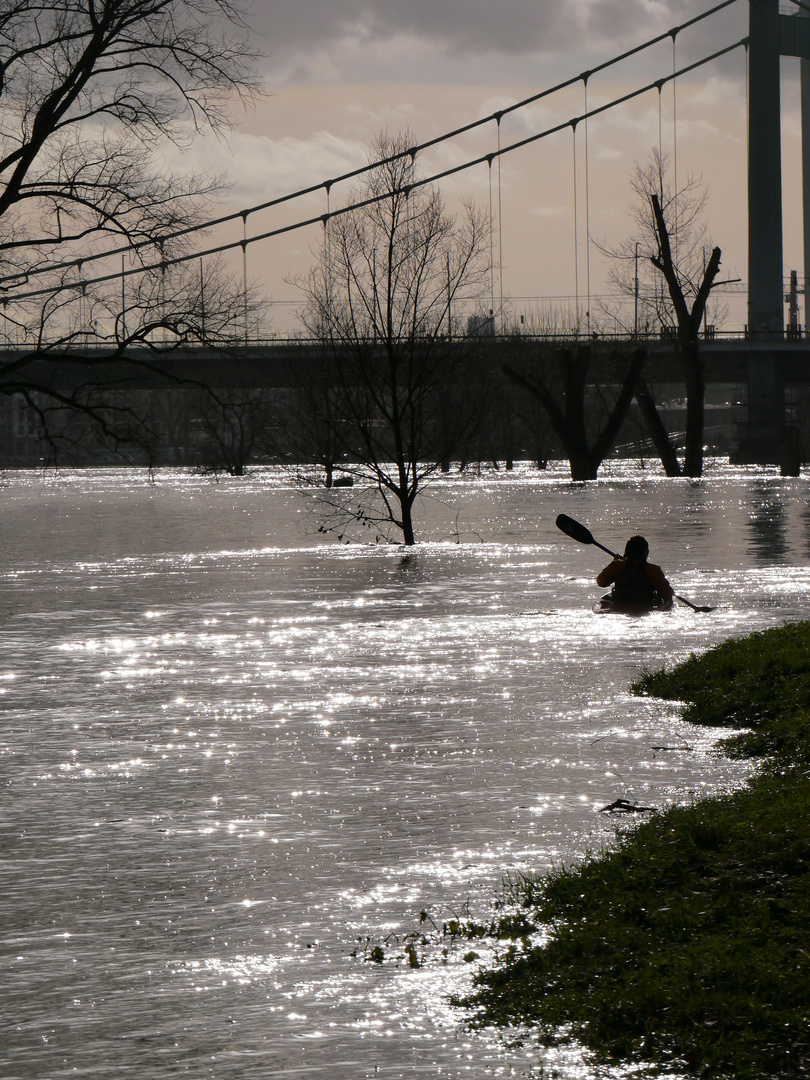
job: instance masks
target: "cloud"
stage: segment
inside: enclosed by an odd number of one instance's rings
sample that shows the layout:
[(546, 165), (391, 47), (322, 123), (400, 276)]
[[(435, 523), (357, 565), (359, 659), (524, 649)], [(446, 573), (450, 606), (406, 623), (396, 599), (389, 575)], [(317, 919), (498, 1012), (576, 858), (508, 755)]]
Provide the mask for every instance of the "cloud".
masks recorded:
[(228, 194), (228, 202), (244, 208), (319, 184), (328, 178), (344, 174), (364, 165), (368, 161), (366, 143), (325, 131), (317, 131), (307, 138), (287, 136), (276, 138), (236, 131), (227, 144), (210, 140), (199, 140), (191, 151), (181, 154), (169, 146), (164, 157), (170, 168), (180, 173), (209, 171), (215, 174), (228, 174), (232, 184)]
[(570, 209), (562, 206), (541, 206), (531, 208), (529, 212), (531, 215), (543, 218), (556, 218), (562, 216), (570, 215)]
[[(579, 233), (584, 234), (587, 206), (591, 236), (617, 241), (627, 234), (628, 175), (635, 160), (643, 160), (660, 138), (669, 153), (675, 140), (672, 84), (597, 115), (573, 132), (567, 124), (585, 109), (585, 87), (577, 76), (662, 33), (666, 37), (653, 48), (590, 77), (586, 101), (592, 111), (673, 72), (673, 46), (667, 32), (707, 9), (714, 0), (479, 0), (300, 0), (285, 4), (257, 0), (254, 41), (267, 53), (266, 82), (274, 96), (240, 119), (228, 146), (209, 139), (196, 140), (188, 153), (167, 152), (178, 173), (200, 168), (230, 175), (233, 185), (225, 204), (236, 211), (315, 185), (365, 164), (375, 134), (410, 130), (421, 143), (573, 78), (573, 85), (503, 117), (500, 129), (492, 121), (426, 151), (419, 161), (424, 174), (433, 175), (563, 124), (563, 130), (505, 154), (496, 168), (481, 164), (448, 177), (439, 185), (453, 210), (462, 196), (502, 217), (505, 288), (515, 294), (574, 292), (572, 163), (578, 166)], [(712, 203), (711, 231), (723, 239), (724, 262), (744, 264), (747, 235), (739, 220), (745, 197), (745, 52), (741, 49), (677, 82), (678, 174), (699, 173), (719, 196)], [(318, 224), (250, 247), (250, 274), (261, 274), (271, 296), (287, 299), (289, 275), (306, 272), (321, 233)], [(747, 3), (738, 3), (675, 36), (675, 59), (680, 67), (740, 39), (747, 31)], [(255, 235), (323, 214), (328, 204), (323, 186), (312, 195), (248, 218), (248, 234)], [(216, 242), (240, 240), (240, 219), (216, 232)], [(329, 207), (343, 205), (350, 184), (332, 186)], [(592, 259), (594, 288), (601, 269)]]
[(378, 42), (389, 42), (403, 36), (447, 48), (459, 48), (475, 51), (530, 50), (537, 47), (539, 41), (561, 35), (575, 23), (574, 11), (582, 6), (581, 0), (568, 0), (565, 4), (517, 0), (496, 6), (483, 0), (408, 0), (407, 4), (398, 0), (299, 0), (295, 4), (263, 6), (255, 14), (251, 22), (274, 54), (282, 54), (287, 50), (303, 51), (327, 46), (339, 48), (346, 41), (362, 42), (368, 45)]
[[(681, 25), (708, 8), (704, 0), (538, 0), (443, 0), (301, 0), (285, 5), (261, 4), (252, 21), (270, 60), (270, 71), (284, 78), (356, 78), (366, 71), (370, 77), (384, 69), (387, 80), (412, 79), (414, 71), (423, 72), (426, 59), (444, 56), (453, 78), (466, 66), (468, 83), (479, 81), (470, 64), (481, 63), (493, 83), (493, 66), (505, 70), (530, 58), (570, 63), (572, 73), (646, 39)], [(694, 42), (707, 52), (745, 33), (747, 5), (741, 1), (701, 23)], [(432, 64), (433, 77), (438, 83), (448, 77), (448, 71)]]

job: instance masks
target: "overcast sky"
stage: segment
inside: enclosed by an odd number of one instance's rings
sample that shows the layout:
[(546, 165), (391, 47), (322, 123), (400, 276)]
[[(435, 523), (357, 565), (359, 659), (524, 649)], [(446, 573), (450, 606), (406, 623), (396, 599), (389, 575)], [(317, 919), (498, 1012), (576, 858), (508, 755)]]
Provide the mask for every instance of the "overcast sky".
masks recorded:
[[(364, 163), (369, 145), (377, 132), (410, 130), (418, 141), (429, 139), (577, 75), (712, 8), (711, 0), (467, 0), (256, 0), (251, 18), (254, 41), (267, 57), (262, 64), (269, 96), (253, 113), (239, 117), (230, 145), (198, 145), (191, 153), (232, 178), (229, 205), (245, 207), (325, 180)], [(746, 278), (745, 51), (741, 48), (672, 87), (590, 121), (586, 176), (582, 126), (576, 137), (578, 203), (573, 211), (573, 134), (566, 132), (502, 159), (500, 200), (503, 291), (512, 297), (569, 296), (602, 288), (606, 267), (584, 232), (587, 217), (593, 241), (617, 244), (628, 232), (629, 175), (635, 160), (644, 160), (654, 144), (676, 158), (680, 181), (689, 173), (702, 176), (709, 189), (708, 218), (713, 239), (724, 249), (723, 273)], [(739, 0), (731, 7), (676, 35), (674, 58), (672, 40), (590, 79), (587, 89), (589, 109), (672, 71), (674, 59), (679, 67), (737, 41), (747, 33), (747, 2)], [(295, 295), (283, 278), (304, 271), (319, 237), (315, 228), (250, 249), (251, 269), (278, 302)], [(582, 84), (503, 120), (503, 144), (582, 114), (584, 88)], [(791, 164), (797, 140), (795, 64), (783, 61), (787, 213), (790, 219), (799, 181)], [(431, 152), (422, 165), (431, 169), (494, 149), (497, 132), (493, 124), (466, 139)], [(487, 206), (493, 198), (486, 166), (448, 184), (448, 199), (462, 195)], [(325, 210), (325, 194), (285, 210), (287, 221)], [(282, 219), (259, 214), (248, 219), (249, 234), (276, 227)], [(786, 260), (799, 265), (793, 229), (786, 237)], [(346, 193), (335, 189), (329, 198), (339, 201)]]
[[(270, 78), (280, 84), (304, 81), (413, 81), (414, 77), (439, 83), (508, 81), (565, 70), (568, 75), (581, 68), (583, 59), (604, 59), (643, 39), (677, 26), (713, 5), (703, 0), (503, 0), (496, 4), (488, 0), (298, 0), (290, 5), (257, 1), (253, 23), (268, 53)], [(702, 35), (707, 44), (721, 39), (730, 21), (744, 30), (746, 5), (740, 2), (722, 17), (724, 22), (705, 23)]]

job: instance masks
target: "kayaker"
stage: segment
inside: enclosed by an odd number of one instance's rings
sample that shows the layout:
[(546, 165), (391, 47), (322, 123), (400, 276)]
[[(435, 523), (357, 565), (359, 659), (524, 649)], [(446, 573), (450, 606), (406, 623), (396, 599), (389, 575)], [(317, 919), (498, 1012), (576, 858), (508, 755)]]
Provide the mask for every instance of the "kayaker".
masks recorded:
[(612, 585), (612, 598), (617, 605), (635, 608), (651, 608), (671, 609), (673, 602), (674, 592), (660, 567), (647, 561), (650, 546), (643, 536), (634, 535), (627, 542), (623, 556), (617, 556), (596, 578), (597, 585), (603, 588)]

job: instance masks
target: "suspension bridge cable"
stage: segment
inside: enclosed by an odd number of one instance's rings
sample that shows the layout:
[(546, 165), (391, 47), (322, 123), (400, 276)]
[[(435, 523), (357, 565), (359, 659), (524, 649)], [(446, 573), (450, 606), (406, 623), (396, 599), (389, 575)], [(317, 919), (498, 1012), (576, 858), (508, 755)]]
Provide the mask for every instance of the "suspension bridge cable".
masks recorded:
[(572, 132), (572, 156), (573, 204), (573, 223), (574, 229), (573, 238), (574, 260), (574, 278), (575, 292), (574, 329), (577, 330), (579, 325), (579, 280), (578, 257), (578, 216), (577, 167), (576, 140), (577, 119), (570, 121)]
[(676, 56), (676, 43), (677, 31), (672, 31), (672, 47), (673, 77), (672, 81), (673, 93), (673, 167), (674, 209), (674, 222), (675, 226), (674, 237), (675, 260), (677, 266), (678, 258), (678, 209), (677, 164), (677, 94), (676, 89), (677, 85), (676, 74), (677, 69)]
[[(492, 160), (525, 147), (566, 129), (587, 119), (601, 114), (637, 98), (655, 89), (660, 92), (663, 84), (699, 68), (737, 49), (749, 45), (746, 37), (672, 73), (592, 109), (587, 113), (563, 122), (479, 156), (425, 177), (409, 180), (407, 190), (426, 186), (486, 163), (491, 167)], [(125, 276), (132, 276), (185, 263), (194, 259), (219, 254), (299, 230), (378, 203), (402, 192), (386, 191), (385, 193), (354, 202), (347, 206), (298, 221), (243, 239), (137, 266), (126, 271)], [(6, 302), (18, 302), (76, 287), (79, 283), (68, 285), (61, 283), (5, 297)], [(105, 283), (121, 276), (120, 272), (112, 272), (81, 281), (83, 287)], [(87, 256), (50, 269), (77, 267), (89, 261), (94, 256)], [(105, 257), (125, 251), (134, 249), (126, 248), (106, 252)], [(380, 164), (402, 158), (402, 153), (383, 160)], [(324, 183), (305, 190), (314, 192), (323, 188)], [(418, 152), (415, 148), (404, 153), (414, 156)], [(157, 243), (162, 244), (168, 238), (161, 238)], [(241, 212), (228, 218), (241, 217)], [(727, 5), (737, 0), (726, 0)], [(364, 172), (374, 166), (365, 166)]]
[(587, 305), (586, 314), (587, 332), (590, 336), (590, 309), (591, 305), (590, 270), (590, 211), (589, 188), (589, 164), (588, 141), (588, 103), (587, 94), (588, 80), (587, 76), (583, 76), (584, 90), (584, 142), (585, 164), (585, 203), (586, 261), (586, 287)]
[(248, 306), (248, 278), (247, 255), (247, 215), (243, 215), (243, 222), (242, 262), (243, 274), (243, 303), (244, 325), (245, 344), (247, 344), (249, 339)]
[(413, 155), (494, 121), (499, 125), (503, 116), (519, 110), (588, 78), (648, 49), (662, 41), (736, 3), (741, 0), (723, 0), (719, 4), (675, 27), (591, 68), (588, 72), (572, 77), (485, 117), (473, 121), (417, 145), (409, 150), (364, 165), (328, 180), (311, 185), (250, 207), (180, 229), (161, 236), (159, 241), (148, 240), (87, 255), (48, 266), (31, 268), (27, 271), (0, 277), (0, 287), (19, 279), (28, 282), (32, 277), (125, 253), (135, 252), (143, 248), (154, 247), (156, 242), (164, 243), (223, 225), (265, 210), (273, 208), (317, 192), (325, 188), (327, 196), (327, 214), (330, 188), (336, 184), (358, 178), (368, 172), (395, 161), (405, 154)]
[(501, 135), (500, 116), (497, 122), (498, 174), (498, 238), (499, 254), (498, 258), (499, 274), (499, 312), (503, 312), (503, 238), (502, 215), (502, 174), (501, 167), (502, 157), (500, 153), (501, 147)]
[(490, 226), (489, 229), (490, 293), (490, 319), (494, 329), (494, 298), (495, 294), (494, 273), (494, 232), (493, 225), (494, 219), (493, 204), (492, 181), (492, 165), (493, 155), (488, 155), (487, 159), (488, 171), (489, 215)]

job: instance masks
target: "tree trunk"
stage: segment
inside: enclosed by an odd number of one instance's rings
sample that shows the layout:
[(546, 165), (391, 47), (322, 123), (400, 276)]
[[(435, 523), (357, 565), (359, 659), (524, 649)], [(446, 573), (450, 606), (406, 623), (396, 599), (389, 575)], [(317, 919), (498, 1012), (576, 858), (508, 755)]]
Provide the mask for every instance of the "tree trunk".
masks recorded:
[(646, 359), (646, 351), (637, 348), (623, 377), (621, 390), (606, 423), (590, 446), (588, 437), (585, 400), (591, 354), (590, 346), (576, 348), (575, 353), (566, 348), (560, 352), (558, 360), (562, 389), (562, 401), (558, 402), (549, 388), (537, 377), (524, 374), (508, 365), (502, 365), (502, 369), (508, 377), (534, 395), (547, 413), (557, 435), (562, 443), (570, 464), (572, 481), (596, 480), (599, 465), (611, 450), (633, 398), (636, 385)]
[(412, 513), (412, 507), (411, 503), (404, 499), (400, 500), (402, 518), (401, 531), (402, 531), (403, 543), (407, 546), (412, 546), (416, 544)]
[(569, 458), (572, 481), (576, 482), (589, 481), (597, 479), (598, 467), (601, 462), (595, 462), (593, 456), (586, 451), (569, 451)]
[(690, 341), (683, 345), (686, 392), (687, 399), (685, 452), (683, 474), (690, 477), (701, 477), (703, 469), (704, 437), (704, 407), (705, 389), (702, 366), (699, 357), (697, 341)]
[(702, 366), (699, 356), (698, 335), (709, 297), (720, 267), (721, 251), (719, 247), (713, 248), (698, 291), (690, 309), (683, 293), (673, 259), (669, 233), (658, 195), (653, 192), (651, 202), (660, 252), (658, 257), (653, 257), (651, 261), (664, 275), (674, 310), (678, 329), (678, 345), (683, 358), (687, 403), (686, 426), (686, 441), (683, 474), (690, 477), (700, 477), (703, 471), (704, 405), (705, 391)]
[(681, 476), (681, 468), (675, 451), (651, 393), (644, 379), (639, 379), (636, 390), (636, 400), (642, 415), (645, 424), (664, 468), (666, 477)]

